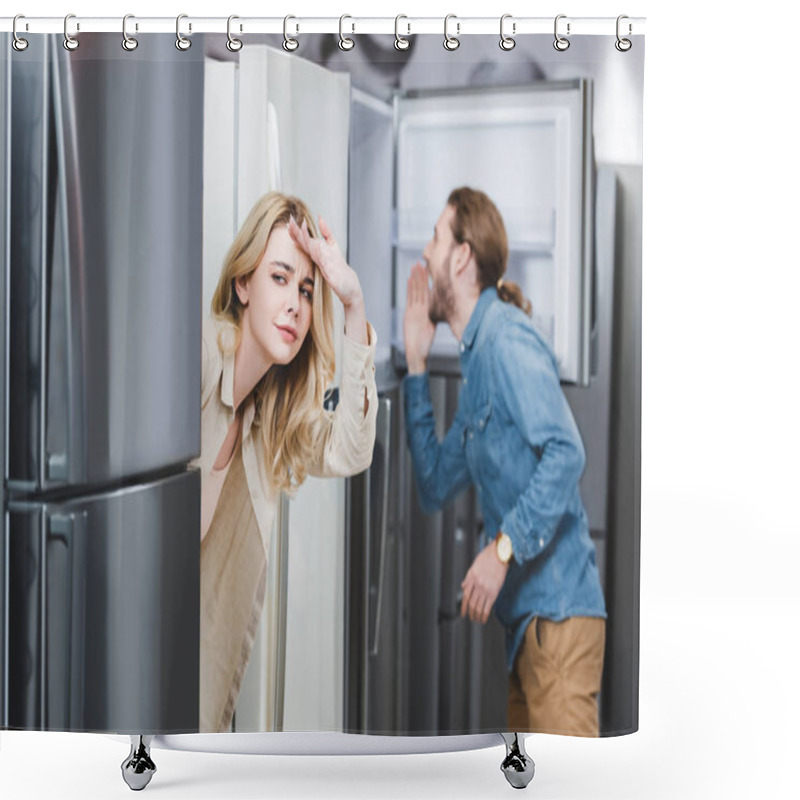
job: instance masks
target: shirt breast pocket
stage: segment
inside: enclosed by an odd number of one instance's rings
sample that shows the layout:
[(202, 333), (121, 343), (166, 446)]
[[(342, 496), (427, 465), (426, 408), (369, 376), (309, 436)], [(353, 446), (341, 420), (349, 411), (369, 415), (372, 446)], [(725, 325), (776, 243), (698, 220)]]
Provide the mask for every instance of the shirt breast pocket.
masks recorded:
[(496, 411), (493, 407), (491, 401), (478, 405), (470, 421), (467, 434), (471, 442), (474, 455), (476, 471), (481, 478), (491, 480), (497, 477), (500, 473), (503, 453), (501, 429)]

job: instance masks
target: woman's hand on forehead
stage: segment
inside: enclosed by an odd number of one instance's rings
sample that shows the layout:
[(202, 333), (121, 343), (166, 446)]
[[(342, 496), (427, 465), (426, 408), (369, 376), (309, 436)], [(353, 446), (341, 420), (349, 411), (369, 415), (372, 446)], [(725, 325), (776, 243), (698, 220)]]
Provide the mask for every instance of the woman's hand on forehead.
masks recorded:
[(290, 217), (288, 228), (290, 236), (296, 245), (307, 254), (312, 261), (317, 265), (334, 292), (346, 307), (357, 301), (363, 302), (363, 296), (358, 276), (345, 260), (331, 230), (325, 221), (319, 216), (319, 228), (322, 236), (318, 238), (310, 236), (306, 219), (300, 227), (294, 217)]

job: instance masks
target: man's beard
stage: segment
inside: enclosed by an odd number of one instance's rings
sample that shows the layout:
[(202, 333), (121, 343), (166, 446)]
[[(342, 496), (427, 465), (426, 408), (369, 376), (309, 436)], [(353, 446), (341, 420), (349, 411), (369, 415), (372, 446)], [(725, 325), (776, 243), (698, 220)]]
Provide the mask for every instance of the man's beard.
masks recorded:
[(447, 322), (452, 314), (455, 306), (455, 299), (453, 291), (452, 282), (449, 276), (450, 258), (448, 257), (447, 264), (443, 267), (442, 280), (437, 282), (434, 278), (431, 294), (431, 300), (429, 306), (429, 319), (435, 324), (442, 322)]

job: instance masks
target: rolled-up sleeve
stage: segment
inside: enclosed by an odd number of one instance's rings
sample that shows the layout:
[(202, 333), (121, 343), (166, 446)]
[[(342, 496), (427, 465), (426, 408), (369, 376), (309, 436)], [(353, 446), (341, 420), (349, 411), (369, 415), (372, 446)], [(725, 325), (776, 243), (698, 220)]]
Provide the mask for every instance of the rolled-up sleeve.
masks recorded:
[(343, 342), (341, 381), (338, 404), (335, 411), (323, 411), (314, 443), (314, 454), (308, 468), (308, 474), (319, 477), (346, 476), (357, 474), (368, 468), (371, 464), (375, 440), (378, 405), (374, 363), (377, 341), (377, 335), (371, 323), (367, 322), (368, 334), (368, 344), (361, 344), (344, 333)]
[(502, 521), (500, 529), (510, 537), (515, 559), (520, 562), (536, 558), (550, 543), (557, 532), (562, 518), (574, 496), (585, 464), (585, 454), (580, 435), (560, 384), (557, 367), (549, 352), (530, 328), (519, 325), (511, 328), (494, 342), (492, 363), (496, 385), (502, 388), (498, 393), (510, 417), (528, 445), (541, 456), (527, 486)]

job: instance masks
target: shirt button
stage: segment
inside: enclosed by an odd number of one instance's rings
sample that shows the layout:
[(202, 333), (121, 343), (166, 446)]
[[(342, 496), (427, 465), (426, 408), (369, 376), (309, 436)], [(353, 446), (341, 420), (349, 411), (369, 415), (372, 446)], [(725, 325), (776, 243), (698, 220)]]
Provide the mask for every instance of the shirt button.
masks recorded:
[(467, 384), (467, 379), (466, 377), (462, 379), (462, 384), (465, 385)]
[(473, 439), (473, 432), (470, 432), (469, 434), (469, 438), (472, 439)]
[(462, 342), (460, 346), (460, 351), (463, 353), (465, 350), (465, 344)]
[(540, 538), (539, 541), (539, 547), (542, 548), (543, 548), (545, 543), (543, 538)]

